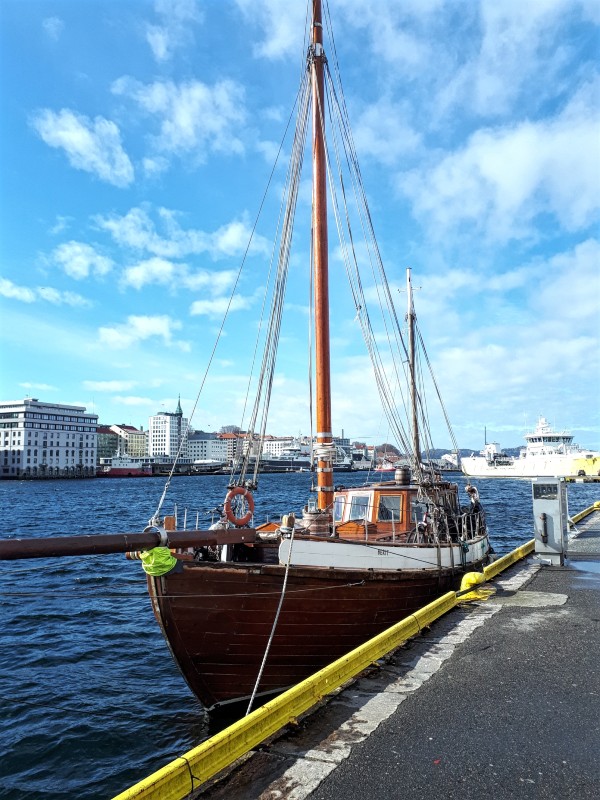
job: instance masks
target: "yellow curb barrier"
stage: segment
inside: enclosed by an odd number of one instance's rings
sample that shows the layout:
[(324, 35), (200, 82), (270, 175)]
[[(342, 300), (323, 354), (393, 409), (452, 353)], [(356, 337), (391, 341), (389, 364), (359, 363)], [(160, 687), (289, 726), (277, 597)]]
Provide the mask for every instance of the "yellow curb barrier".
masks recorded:
[[(461, 599), (456, 592), (449, 592), (303, 681), (232, 725), (166, 765), (148, 777), (116, 796), (112, 800), (181, 800), (289, 723), (378, 660), (458, 605)], [(484, 568), (485, 581), (490, 579), (534, 550), (534, 539)]]
[(600, 501), (596, 501), (593, 505), (587, 508), (575, 515), (571, 519), (572, 523), (576, 523), (580, 521), (584, 518), (588, 516), (596, 511), (600, 510)]
[(535, 545), (535, 540), (533, 539), (512, 551), (506, 555), (498, 559), (483, 569), (483, 574), (488, 581), (519, 560), (525, 557), (529, 554), (534, 551)]

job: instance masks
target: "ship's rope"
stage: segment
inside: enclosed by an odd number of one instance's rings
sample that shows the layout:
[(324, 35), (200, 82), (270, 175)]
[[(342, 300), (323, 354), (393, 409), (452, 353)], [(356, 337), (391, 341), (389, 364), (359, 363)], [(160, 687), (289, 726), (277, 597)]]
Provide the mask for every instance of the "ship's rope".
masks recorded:
[(434, 387), (443, 412), (444, 416), (454, 449), (458, 452), (458, 443), (456, 438), (443, 401), (427, 352), (425, 348), (422, 336), (420, 330), (416, 324), (415, 326), (416, 332), (422, 347), (422, 352), (427, 364)]
[[(286, 182), (285, 199), (279, 243), (278, 260), (262, 362), (257, 382), (255, 399), (246, 434), (248, 442), (246, 452), (241, 454), (234, 465), (234, 471), (237, 475), (236, 482), (242, 485), (248, 470), (257, 431), (258, 433), (258, 453), (262, 452), (271, 396), (289, 266), (294, 221), (300, 184), (308, 121), (308, 109), (310, 102), (310, 86), (306, 76), (299, 93), (298, 113), (290, 163)], [(255, 485), (260, 462), (258, 457), (255, 462), (253, 481)]]
[[(42, 590), (35, 592), (22, 592), (0, 591), (0, 597), (38, 597), (47, 601), (49, 597), (64, 599), (86, 599), (90, 596), (103, 600), (108, 599), (121, 600), (132, 597), (137, 600), (147, 602), (148, 595), (146, 590), (136, 595), (129, 592), (121, 594), (105, 594), (97, 589), (90, 588), (89, 592), (81, 590), (74, 592), (55, 592), (49, 593)], [(165, 599), (174, 599), (183, 597), (198, 598), (214, 597), (219, 598), (233, 597), (240, 598), (280, 596), (280, 590), (271, 592), (252, 592), (220, 594), (211, 593), (161, 594)], [(342, 584), (338, 584), (328, 587), (321, 586), (287, 590), (288, 595), (295, 595), (313, 592), (324, 592), (361, 586), (365, 584), (364, 580)]]
[[(180, 457), (187, 439), (188, 430), (196, 411), (222, 336), (249, 252), (266, 202), (283, 149), (284, 145), (299, 99), (302, 95), (302, 83), (293, 105), (265, 188), (259, 206), (250, 234), (219, 328), (190, 414), (188, 418), (188, 424), (185, 433), (182, 437), (171, 469), (168, 476), (157, 507), (151, 520), (158, 520)], [(248, 396), (252, 374), (249, 379), (246, 400)]]
[(274, 636), (284, 599), (286, 590), (293, 547), (294, 535), (294, 528), (292, 527), (290, 538), (290, 543), (283, 582), (278, 605), (273, 624), (269, 638), (254, 687), (250, 699), (246, 713), (246, 717), (251, 711), (269, 653)]
[[(338, 230), (344, 261), (357, 316), (370, 357), (380, 398), (390, 426), (405, 452), (410, 452), (410, 439), (396, 412), (395, 393), (391, 388), (371, 323), (360, 274), (349, 215), (340, 154), (340, 141), (346, 153), (346, 162), (349, 168), (372, 265), (374, 256), (380, 275), (385, 279), (381, 282), (376, 281), (376, 286), (382, 285), (388, 296), (388, 313), (394, 322), (395, 339), (406, 355), (406, 350), (389, 290), (370, 220), (370, 216), (347, 121), (342, 114), (342, 104), (338, 97), (328, 68), (326, 74), (330, 91), (328, 95), (330, 117), (339, 121), (332, 138), (341, 196), (341, 205), (338, 199), (330, 155), (326, 153), (326, 160), (333, 210)], [(405, 360), (392, 358), (392, 368), (396, 375), (396, 386), (401, 390), (402, 383), (397, 373), (397, 362)], [(343, 226), (340, 205), (344, 209), (345, 225), (348, 241)], [(415, 462), (415, 471), (419, 473), (419, 465)], [(382, 317), (387, 328), (385, 313)], [(383, 312), (383, 304), (380, 299), (380, 307)], [(391, 337), (388, 330), (388, 342)]]

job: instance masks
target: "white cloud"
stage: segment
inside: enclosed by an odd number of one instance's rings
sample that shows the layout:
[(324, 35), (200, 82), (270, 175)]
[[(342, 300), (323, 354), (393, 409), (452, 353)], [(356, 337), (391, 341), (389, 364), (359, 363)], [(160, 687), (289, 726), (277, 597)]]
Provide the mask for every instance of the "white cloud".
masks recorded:
[[(138, 250), (144, 250), (161, 258), (180, 258), (192, 254), (208, 253), (212, 259), (242, 255), (246, 250), (252, 232), (246, 220), (235, 220), (209, 233), (191, 228), (186, 230), (180, 226), (177, 219), (177, 212), (162, 207), (157, 210), (161, 232), (157, 231), (157, 227), (146, 208), (132, 208), (125, 216), (97, 216), (95, 222), (101, 228), (109, 232), (118, 244)], [(254, 234), (249, 252), (267, 254), (271, 251), (265, 238)]]
[(57, 41), (60, 37), (64, 28), (64, 24), (63, 20), (57, 17), (50, 17), (44, 19), (42, 23), (44, 30), (50, 39)]
[(142, 158), (142, 164), (145, 175), (149, 178), (154, 178), (163, 174), (169, 168), (169, 163), (167, 159), (163, 157), (154, 155), (156, 156)]
[(33, 288), (20, 286), (7, 279), (0, 278), (0, 295), (12, 299), (27, 303), (32, 303), (43, 300), (54, 305), (68, 305), (74, 307), (85, 307), (91, 305), (90, 301), (80, 295), (70, 292), (63, 292), (50, 287), (37, 287)]
[(194, 316), (197, 315), (206, 315), (208, 316), (223, 315), (229, 306), (229, 311), (236, 311), (250, 308), (255, 298), (236, 295), (231, 300), (231, 305), (229, 298), (224, 297), (209, 299), (198, 300), (192, 303), (190, 307), (190, 314)]
[(583, 335), (587, 328), (587, 334), (592, 338), (595, 334), (597, 346), (600, 328), (600, 244), (598, 240), (590, 239), (579, 244), (571, 251), (556, 255), (540, 268), (537, 290), (532, 296), (532, 304), (535, 315), (545, 320), (551, 321), (557, 319), (568, 322), (572, 329)]
[(359, 153), (372, 157), (387, 165), (395, 164), (403, 154), (417, 150), (421, 143), (421, 135), (415, 131), (408, 121), (411, 117), (411, 113), (405, 104), (396, 104), (389, 98), (381, 98), (377, 103), (365, 109), (359, 117), (354, 130), (354, 139)]
[[(529, 424), (537, 413), (559, 418), (567, 407), (569, 416), (587, 418), (600, 389), (597, 377), (600, 373), (598, 338), (598, 310), (600, 306), (600, 241), (586, 240), (567, 251), (546, 259), (537, 259), (487, 278), (474, 276), (468, 289), (469, 303), (463, 303), (460, 318), (447, 313), (461, 299), (456, 293), (441, 291), (442, 283), (436, 284), (427, 277), (424, 295), (418, 297), (418, 315), (427, 294), (434, 298), (425, 321), (426, 327), (443, 331), (432, 349), (431, 337), (424, 335), (451, 419), (460, 421), (464, 432), (458, 442), (479, 441), (474, 434), (486, 425), (496, 427), (501, 420), (511, 420), (513, 428), (522, 428), (524, 414), (529, 414)], [(447, 286), (452, 287), (454, 276), (450, 274), (444, 279)], [(519, 443), (508, 441), (506, 447)]]
[(549, 213), (567, 230), (578, 230), (591, 224), (599, 206), (598, 183), (599, 153), (598, 148), (599, 108), (587, 102), (593, 97), (594, 86), (585, 86), (561, 114), (551, 120), (519, 123), (512, 127), (479, 130), (472, 135), (464, 148), (445, 156), (431, 168), (415, 170), (399, 177), (398, 187), (411, 198), (416, 215), (427, 222), (430, 229), (441, 236), (450, 228), (465, 223), (495, 240), (505, 241), (530, 235), (531, 222), (540, 214)]
[(147, 42), (150, 46), (156, 61), (161, 62), (169, 60), (173, 55), (174, 51), (188, 42), (191, 37), (190, 27), (192, 23), (201, 21), (202, 17), (199, 8), (195, 0), (155, 0), (155, 10), (160, 20), (160, 24), (148, 24), (145, 29)]
[(264, 32), (264, 40), (254, 46), (254, 55), (274, 60), (290, 55), (296, 55), (300, 52), (306, 19), (306, 10), (303, 3), (280, 2), (282, 0), (262, 0), (258, 2), (254, 0), (236, 0), (236, 4), (245, 15), (249, 23), (260, 26)]
[(18, 384), (21, 388), (30, 389), (42, 391), (58, 391), (58, 387), (44, 383), (22, 382)]
[(50, 146), (64, 150), (71, 165), (76, 168), (95, 174), (102, 180), (119, 187), (126, 187), (133, 181), (134, 173), (132, 164), (122, 147), (119, 129), (113, 122), (98, 116), (93, 120), (64, 108), (57, 113), (45, 108), (33, 116), (31, 124), (43, 141)]
[(10, 299), (15, 299), (22, 302), (31, 303), (35, 302), (36, 298), (36, 294), (31, 288), (16, 285), (8, 279), (0, 278), (0, 295)]
[(36, 290), (40, 298), (55, 305), (66, 305), (74, 307), (88, 307), (92, 305), (90, 301), (78, 294), (69, 291), (65, 292), (49, 287), (37, 287)]
[(86, 278), (92, 273), (100, 277), (106, 275), (114, 267), (111, 259), (100, 254), (91, 246), (85, 243), (71, 241), (60, 245), (51, 253), (50, 258), (52, 262), (61, 266), (65, 273), (76, 280), (80, 280)]
[(49, 232), (53, 235), (57, 235), (61, 233), (67, 229), (73, 218), (65, 216), (57, 215), (55, 224), (51, 227)]
[(173, 263), (161, 258), (155, 257), (139, 263), (124, 270), (121, 281), (123, 285), (139, 289), (148, 284), (171, 284), (176, 267)]
[(98, 381), (84, 380), (83, 385), (85, 388), (93, 391), (106, 392), (114, 392), (130, 390), (136, 386), (136, 381), (120, 381), (116, 380), (108, 381)]
[(148, 339), (156, 337), (163, 340), (164, 344), (168, 346), (176, 346), (183, 350), (189, 350), (189, 345), (185, 342), (173, 340), (173, 332), (182, 328), (181, 322), (173, 320), (164, 314), (155, 316), (129, 316), (126, 323), (119, 325), (100, 327), (98, 332), (101, 343), (115, 349), (125, 349)]
[(154, 257), (124, 269), (120, 284), (138, 289), (150, 284), (167, 285), (173, 293), (180, 289), (195, 291), (202, 289), (212, 295), (219, 295), (231, 288), (235, 280), (236, 272), (230, 270), (218, 272), (202, 270), (191, 271), (185, 264), (177, 264), (162, 258)]
[[(479, 113), (496, 115), (507, 112), (514, 104), (520, 93), (544, 65), (544, 80), (551, 84), (554, 78), (547, 70), (560, 68), (563, 62), (561, 47), (556, 45), (556, 38), (561, 32), (561, 25), (564, 15), (575, 12), (576, 6), (572, 0), (545, 0), (525, 5), (517, 2), (507, 2), (499, 3), (494, 0), (484, 0), (481, 5), (481, 23), (483, 30), (483, 37), (479, 54), (467, 88), (474, 107)], [(549, 47), (554, 49), (554, 59), (547, 58)]]
[(243, 144), (236, 131), (243, 127), (246, 120), (243, 87), (229, 80), (220, 81), (211, 87), (199, 81), (192, 81), (177, 83), (170, 81), (159, 81), (146, 85), (125, 75), (113, 83), (112, 90), (114, 94), (127, 97), (133, 100), (148, 114), (158, 118), (160, 133), (152, 139), (158, 154), (176, 154), (181, 156), (191, 153), (199, 163), (204, 162), (210, 152), (237, 154), (244, 152)]

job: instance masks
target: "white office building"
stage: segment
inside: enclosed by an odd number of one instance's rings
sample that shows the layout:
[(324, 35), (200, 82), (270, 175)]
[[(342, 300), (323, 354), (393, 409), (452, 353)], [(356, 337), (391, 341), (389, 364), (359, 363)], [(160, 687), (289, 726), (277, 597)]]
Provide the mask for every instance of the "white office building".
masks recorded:
[(227, 441), (217, 438), (216, 434), (198, 431), (188, 435), (188, 455), (192, 463), (198, 461), (203, 462), (205, 461), (228, 462), (228, 445)]
[(266, 437), (263, 446), (262, 453), (267, 456), (274, 457), (282, 456), (281, 455), (284, 450), (288, 450), (297, 441), (292, 437)]
[(172, 462), (178, 452), (183, 438), (184, 442), (180, 456), (180, 460), (185, 461), (189, 460), (186, 435), (188, 427), (188, 419), (184, 417), (179, 401), (175, 413), (167, 412), (161, 412), (149, 418), (148, 443), (148, 456)]
[(97, 439), (96, 432), (98, 415), (87, 413), (85, 407), (48, 403), (32, 398), (18, 401), (0, 401), (0, 479), (88, 477), (95, 477)]

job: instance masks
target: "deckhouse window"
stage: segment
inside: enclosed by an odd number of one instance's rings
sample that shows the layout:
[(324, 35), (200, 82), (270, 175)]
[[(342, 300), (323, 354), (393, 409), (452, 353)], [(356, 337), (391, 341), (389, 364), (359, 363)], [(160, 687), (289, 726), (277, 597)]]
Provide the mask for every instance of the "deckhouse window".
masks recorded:
[(421, 503), (417, 501), (413, 501), (411, 504), (411, 522), (418, 522), (422, 521), (427, 510), (427, 507), (425, 503)]
[(343, 514), (346, 502), (345, 496), (337, 496), (334, 501), (333, 516), (334, 522), (339, 522), (343, 519)]
[(401, 495), (394, 496), (382, 495), (380, 497), (378, 511), (378, 521), (399, 521), (401, 516)]
[(364, 519), (368, 517), (369, 499), (369, 495), (353, 495), (351, 499), (349, 519)]

